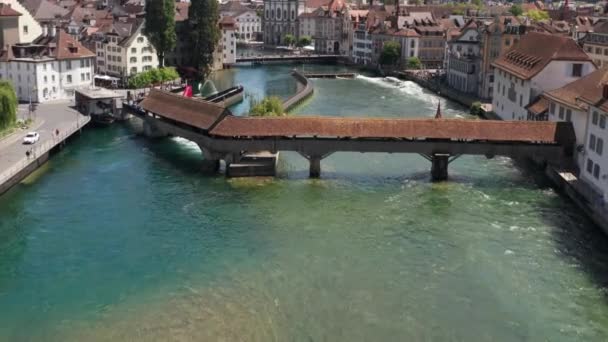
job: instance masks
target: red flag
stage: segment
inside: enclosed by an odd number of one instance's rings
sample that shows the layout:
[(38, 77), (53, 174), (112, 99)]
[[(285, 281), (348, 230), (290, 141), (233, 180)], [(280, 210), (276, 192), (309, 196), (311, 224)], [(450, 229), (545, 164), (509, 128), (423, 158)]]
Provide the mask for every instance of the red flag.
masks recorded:
[(192, 92), (192, 86), (189, 85), (188, 84), (184, 90), (183, 95), (185, 97), (192, 97), (193, 93)]
[(440, 100), (438, 103), (437, 111), (435, 117), (437, 119), (441, 119), (442, 117), (440, 104)]

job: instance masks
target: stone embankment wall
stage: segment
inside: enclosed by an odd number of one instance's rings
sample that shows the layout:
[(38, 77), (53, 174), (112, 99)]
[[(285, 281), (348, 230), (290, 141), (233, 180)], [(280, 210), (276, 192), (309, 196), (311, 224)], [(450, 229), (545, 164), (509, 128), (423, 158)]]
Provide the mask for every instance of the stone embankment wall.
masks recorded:
[(311, 83), (303, 74), (296, 70), (292, 71), (292, 75), (296, 80), (299, 84), (298, 87), (298, 91), (292, 96), (283, 102), (283, 107), (286, 112), (290, 111), (292, 109), (304, 100), (313, 94), (314, 89)]

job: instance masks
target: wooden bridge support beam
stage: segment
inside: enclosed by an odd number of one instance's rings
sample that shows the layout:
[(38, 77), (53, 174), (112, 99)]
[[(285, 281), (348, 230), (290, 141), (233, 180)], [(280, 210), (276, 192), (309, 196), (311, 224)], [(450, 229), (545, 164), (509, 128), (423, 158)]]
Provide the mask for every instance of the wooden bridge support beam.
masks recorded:
[(432, 166), (431, 169), (431, 175), (432, 181), (443, 181), (447, 180), (448, 176), (448, 169), (449, 161), (450, 154), (433, 154), (431, 157)]

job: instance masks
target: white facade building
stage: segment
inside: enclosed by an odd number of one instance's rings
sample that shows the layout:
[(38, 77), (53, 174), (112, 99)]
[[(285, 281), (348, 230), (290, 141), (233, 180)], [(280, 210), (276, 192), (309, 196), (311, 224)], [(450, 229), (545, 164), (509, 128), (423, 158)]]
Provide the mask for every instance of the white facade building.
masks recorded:
[(58, 99), (72, 99), (76, 89), (93, 85), (94, 65), (94, 54), (72, 38), (68, 33), (61, 31), (57, 32), (53, 29), (46, 36), (42, 36), (31, 44), (12, 45), (10, 53), (4, 52), (0, 59), (0, 78), (9, 80), (13, 85), (20, 101), (43, 102)]
[(573, 40), (567, 37), (558, 36), (539, 33), (529, 33), (521, 39), (519, 43), (506, 53), (500, 57), (492, 64), (495, 68), (494, 77), (495, 86), (493, 90), (493, 110), (502, 120), (527, 120), (528, 114), (526, 107), (545, 91), (559, 88), (584, 76), (594, 71), (596, 67), (591, 60)]
[(249, 41), (255, 41), (258, 34), (261, 34), (262, 30), (261, 18), (257, 15), (256, 11), (252, 10), (248, 10), (238, 13), (233, 16), (235, 20), (237, 25), (236, 30), (237, 38), (242, 40)]
[(99, 34), (99, 38), (96, 43), (96, 50), (97, 72), (101, 74), (106, 74), (122, 78), (126, 78), (135, 74), (155, 68), (159, 65), (156, 51), (142, 31), (144, 22), (136, 23), (137, 22), (125, 23), (118, 22), (113, 24), (112, 29), (108, 32)]
[(448, 42), (447, 71), (447, 76), (448, 84), (453, 88), (461, 92), (466, 93), (477, 94), (480, 82), (479, 78), (481, 66), (480, 35), (477, 29), (477, 25), (471, 20), (461, 31), (459, 36)]

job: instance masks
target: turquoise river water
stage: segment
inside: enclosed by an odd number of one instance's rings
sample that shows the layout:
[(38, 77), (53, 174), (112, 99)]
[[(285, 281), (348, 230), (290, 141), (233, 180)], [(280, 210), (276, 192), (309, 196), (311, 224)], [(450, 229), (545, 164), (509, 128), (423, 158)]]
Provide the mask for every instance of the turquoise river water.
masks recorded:
[[(450, 165), (450, 182), (432, 184), (429, 180), (429, 162), (417, 155), (336, 153), (322, 162), (322, 179), (307, 179), (308, 165), (298, 154), (282, 153), (277, 179), (226, 179), (222, 176), (207, 177), (200, 175), (201, 153), (195, 145), (177, 137), (153, 142), (134, 134), (134, 123), (102, 129), (87, 129), (41, 170), (0, 198), (0, 341), (171, 341), (608, 341), (608, 239), (567, 201), (550, 188), (543, 176), (506, 158), (462, 157)], [(362, 76), (354, 80), (314, 80), (316, 94), (293, 112), (298, 115), (431, 117), (439, 99), (412, 83)], [(218, 90), (237, 83), (245, 85), (248, 98), (271, 94), (286, 97), (297, 87), (287, 72), (294, 66), (267, 66), (234, 69), (220, 73), (214, 80)], [(466, 116), (464, 109), (443, 99), (444, 116)], [(232, 108), (238, 114), (247, 113), (248, 100)], [(305, 66), (309, 69), (328, 70), (338, 67)]]

